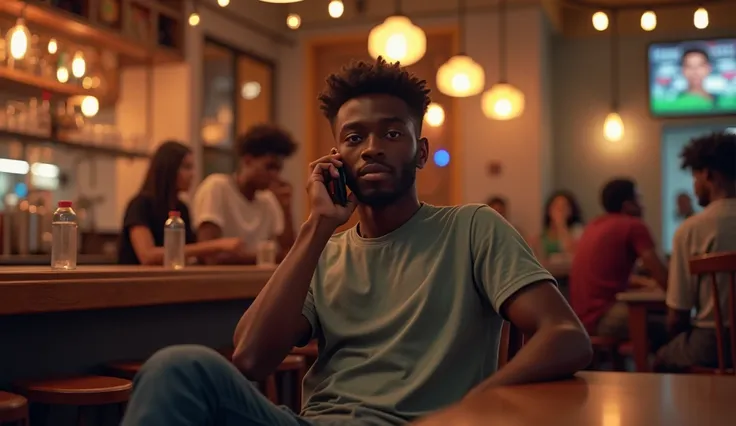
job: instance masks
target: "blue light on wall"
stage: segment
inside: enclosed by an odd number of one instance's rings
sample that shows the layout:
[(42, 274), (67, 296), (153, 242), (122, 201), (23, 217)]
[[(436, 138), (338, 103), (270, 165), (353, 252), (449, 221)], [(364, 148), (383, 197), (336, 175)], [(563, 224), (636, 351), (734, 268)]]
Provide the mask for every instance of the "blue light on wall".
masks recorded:
[(15, 191), (16, 195), (20, 198), (25, 198), (28, 194), (28, 188), (26, 184), (21, 182), (22, 183), (17, 183), (15, 186)]
[(450, 155), (446, 150), (442, 149), (437, 151), (434, 154), (434, 160), (435, 164), (439, 167), (444, 167), (448, 165), (450, 161)]

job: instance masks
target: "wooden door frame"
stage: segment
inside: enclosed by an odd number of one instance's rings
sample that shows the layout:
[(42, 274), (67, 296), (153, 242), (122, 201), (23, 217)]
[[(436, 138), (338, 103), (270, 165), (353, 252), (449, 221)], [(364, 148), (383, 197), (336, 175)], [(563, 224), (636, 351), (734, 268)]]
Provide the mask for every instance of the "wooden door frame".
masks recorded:
[[(317, 126), (313, 118), (317, 116), (318, 106), (316, 101), (318, 94), (318, 89), (313, 85), (316, 78), (316, 49), (327, 46), (362, 40), (366, 38), (365, 31), (342, 34), (337, 37), (333, 34), (326, 34), (309, 37), (304, 41), (306, 86), (304, 102), (305, 137), (303, 144), (306, 158), (305, 167), (305, 176), (309, 174), (308, 163), (321, 156), (317, 151)], [(453, 131), (450, 137), (450, 150), (452, 154), (454, 163), (451, 176), (450, 195), (451, 203), (458, 204), (463, 202), (462, 168), (463, 148), (461, 123), (459, 110), (460, 106), (459, 98), (451, 98), (453, 114), (451, 120)], [(457, 26), (452, 26), (436, 26), (423, 28), (427, 35), (450, 35), (455, 53), (461, 49)], [(305, 210), (305, 219), (309, 214), (309, 206)]]

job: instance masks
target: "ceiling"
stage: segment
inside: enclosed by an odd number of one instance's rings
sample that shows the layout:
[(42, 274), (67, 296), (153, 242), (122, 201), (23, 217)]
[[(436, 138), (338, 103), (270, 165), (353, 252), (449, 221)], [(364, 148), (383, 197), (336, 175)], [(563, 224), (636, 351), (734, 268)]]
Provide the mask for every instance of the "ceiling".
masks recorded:
[(693, 0), (567, 0), (567, 3), (583, 6), (613, 8), (655, 8), (659, 6), (666, 6), (689, 5), (696, 6), (700, 3), (704, 3), (704, 2)]

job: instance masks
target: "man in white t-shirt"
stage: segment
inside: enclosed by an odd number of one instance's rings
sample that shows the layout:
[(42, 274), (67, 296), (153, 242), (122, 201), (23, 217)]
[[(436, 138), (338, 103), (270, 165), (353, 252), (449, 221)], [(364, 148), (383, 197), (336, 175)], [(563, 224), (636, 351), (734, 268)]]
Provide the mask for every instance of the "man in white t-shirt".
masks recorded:
[[(708, 367), (717, 367), (717, 345), (713, 298), (709, 278), (699, 280), (690, 273), (688, 261), (691, 257), (709, 253), (736, 251), (736, 136), (723, 133), (716, 133), (693, 140), (682, 152), (682, 168), (692, 170), (694, 181), (694, 191), (703, 210), (685, 220), (675, 233), (670, 263), (666, 301), (668, 308), (668, 327), (673, 339), (658, 352), (657, 371), (681, 371), (693, 366)], [(719, 279), (721, 312), (728, 313), (727, 277), (722, 275)]]
[(197, 231), (198, 242), (225, 237), (237, 237), (244, 241), (245, 251), (239, 254), (222, 254), (206, 259), (207, 263), (250, 264), (255, 263), (255, 254), (260, 243), (269, 240), (277, 241), (283, 254), (290, 248), (294, 240), (291, 210), (291, 186), (279, 178), (285, 159), (293, 154), (296, 149), (296, 144), (288, 133), (273, 125), (257, 125), (236, 140), (237, 170), (233, 175), (211, 174), (198, 187), (193, 202), (194, 227)]

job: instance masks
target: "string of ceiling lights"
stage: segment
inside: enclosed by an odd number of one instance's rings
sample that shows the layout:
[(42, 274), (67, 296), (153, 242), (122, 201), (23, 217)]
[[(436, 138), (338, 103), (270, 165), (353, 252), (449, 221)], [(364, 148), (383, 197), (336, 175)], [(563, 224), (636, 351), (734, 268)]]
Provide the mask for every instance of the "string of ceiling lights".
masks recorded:
[[(646, 9), (642, 14), (640, 18), (640, 25), (643, 30), (648, 32), (656, 30), (657, 25), (657, 15), (655, 11), (651, 9)], [(706, 29), (709, 25), (709, 15), (708, 10), (704, 7), (700, 5), (693, 13), (693, 24), (696, 29)], [(599, 10), (592, 14), (592, 24), (595, 29), (602, 32), (607, 30), (609, 27), (609, 16), (607, 12), (602, 10)]]

